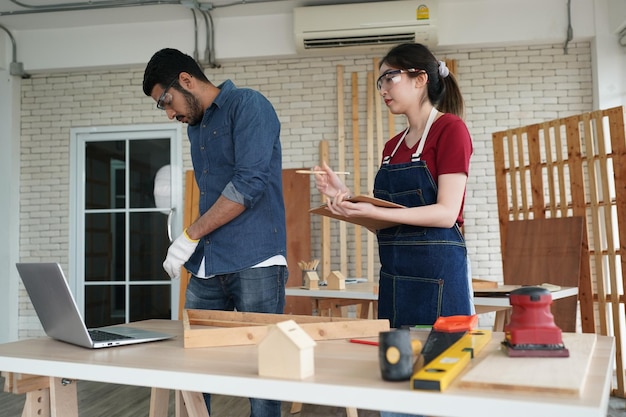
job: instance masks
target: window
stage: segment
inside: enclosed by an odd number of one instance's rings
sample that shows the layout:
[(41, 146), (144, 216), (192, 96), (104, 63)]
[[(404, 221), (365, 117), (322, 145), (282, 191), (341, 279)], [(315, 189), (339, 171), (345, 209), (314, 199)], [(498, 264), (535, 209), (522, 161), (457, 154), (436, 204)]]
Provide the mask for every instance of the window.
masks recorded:
[[(178, 281), (171, 281), (161, 266), (171, 239), (168, 230), (180, 231), (182, 222), (182, 187), (171, 184), (182, 184), (180, 146), (181, 135), (180, 124), (89, 128), (72, 129), (71, 138), (71, 230), (70, 263), (73, 267), (70, 275), (71, 285), (88, 328), (155, 318), (174, 319), (178, 309)], [(169, 187), (154, 187), (164, 181)]]

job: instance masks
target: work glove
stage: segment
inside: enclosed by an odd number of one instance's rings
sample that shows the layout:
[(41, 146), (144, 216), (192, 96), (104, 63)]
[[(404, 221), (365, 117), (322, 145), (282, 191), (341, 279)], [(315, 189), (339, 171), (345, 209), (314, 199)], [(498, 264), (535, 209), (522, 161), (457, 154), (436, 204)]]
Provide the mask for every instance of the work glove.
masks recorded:
[(198, 244), (199, 240), (194, 240), (189, 237), (186, 230), (175, 240), (172, 243), (168, 249), (166, 258), (163, 263), (163, 267), (170, 277), (170, 278), (175, 279), (180, 277), (181, 268), (194, 252)]

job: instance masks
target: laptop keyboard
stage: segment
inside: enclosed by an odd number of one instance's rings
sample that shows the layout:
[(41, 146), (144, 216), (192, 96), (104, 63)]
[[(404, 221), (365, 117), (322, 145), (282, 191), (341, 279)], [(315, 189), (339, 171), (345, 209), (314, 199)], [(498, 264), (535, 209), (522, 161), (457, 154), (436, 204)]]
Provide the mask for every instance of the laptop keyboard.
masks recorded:
[(93, 329), (88, 331), (91, 337), (94, 342), (98, 342), (116, 340), (126, 339), (130, 339), (133, 337), (117, 334), (111, 333), (101, 330)]

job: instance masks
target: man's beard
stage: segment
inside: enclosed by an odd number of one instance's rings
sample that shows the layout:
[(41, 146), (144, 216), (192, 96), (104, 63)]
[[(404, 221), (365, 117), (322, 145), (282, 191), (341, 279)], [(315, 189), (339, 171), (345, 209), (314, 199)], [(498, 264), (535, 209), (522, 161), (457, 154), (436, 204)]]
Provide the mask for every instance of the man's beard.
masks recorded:
[(183, 89), (181, 92), (185, 98), (187, 105), (188, 112), (187, 119), (187, 124), (191, 126), (196, 125), (202, 121), (204, 114), (204, 110), (199, 102), (194, 95), (187, 91)]

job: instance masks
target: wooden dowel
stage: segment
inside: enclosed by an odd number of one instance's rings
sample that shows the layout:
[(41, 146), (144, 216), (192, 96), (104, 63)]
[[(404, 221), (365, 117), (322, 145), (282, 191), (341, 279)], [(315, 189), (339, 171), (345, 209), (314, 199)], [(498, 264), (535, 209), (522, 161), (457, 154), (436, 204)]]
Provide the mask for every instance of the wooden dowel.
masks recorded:
[[(346, 160), (345, 153), (346, 149), (345, 140), (345, 121), (344, 108), (345, 104), (344, 93), (344, 67), (341, 65), (337, 65), (337, 77), (336, 81), (337, 85), (337, 103), (338, 125), (337, 147), (338, 149), (338, 170), (345, 170)], [(347, 252), (347, 224), (344, 222), (339, 222), (339, 257), (340, 265), (339, 269), (345, 273), (347, 270), (348, 259)], [(323, 275), (325, 280), (327, 275)]]
[[(374, 169), (375, 165), (374, 148), (374, 99), (375, 91), (373, 87), (374, 81), (374, 73), (370, 70), (367, 75), (366, 94), (367, 92), (367, 156), (367, 182), (368, 192), (373, 192), (374, 186)], [(369, 281), (373, 281), (374, 273), (374, 233), (367, 233), (366, 262), (367, 267), (366, 276)]]
[[(358, 73), (354, 72), (352, 74), (352, 129), (353, 137), (352, 144), (354, 174), (354, 183), (353, 190), (355, 195), (361, 194), (360, 189), (360, 156), (359, 133), (358, 91)], [(355, 224), (355, 277), (362, 277), (362, 258), (361, 227)], [(348, 271), (341, 271), (345, 274)]]
[[(321, 241), (321, 255), (322, 263), (321, 274), (322, 280), (331, 273), (331, 261), (330, 257), (331, 253), (330, 236), (331, 232), (330, 227), (330, 218), (326, 216), (321, 216)], [(322, 140), (319, 145), (320, 161), (327, 161), (329, 156), (328, 142), (326, 140)], [(324, 202), (324, 196), (322, 193), (321, 196), (322, 202)]]

